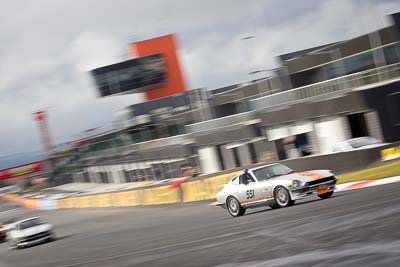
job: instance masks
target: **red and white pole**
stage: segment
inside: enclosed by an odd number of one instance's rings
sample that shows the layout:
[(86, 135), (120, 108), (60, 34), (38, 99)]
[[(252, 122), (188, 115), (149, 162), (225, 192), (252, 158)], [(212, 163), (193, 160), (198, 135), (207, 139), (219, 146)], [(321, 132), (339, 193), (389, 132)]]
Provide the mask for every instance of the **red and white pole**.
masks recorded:
[(46, 110), (41, 110), (33, 113), (35, 121), (39, 122), (38, 123), (39, 128), (41, 136), (43, 146), (45, 151), (50, 158), (51, 155), (53, 150), (53, 146), (47, 122), (47, 117)]
[(38, 111), (33, 113), (35, 121), (37, 121), (42, 141), (43, 148), (47, 155), (47, 159), (44, 160), (46, 164), (46, 168), (49, 176), (49, 180), (51, 180), (52, 176), (53, 164), (52, 155), (54, 146), (53, 145), (47, 121), (47, 110), (40, 110)]

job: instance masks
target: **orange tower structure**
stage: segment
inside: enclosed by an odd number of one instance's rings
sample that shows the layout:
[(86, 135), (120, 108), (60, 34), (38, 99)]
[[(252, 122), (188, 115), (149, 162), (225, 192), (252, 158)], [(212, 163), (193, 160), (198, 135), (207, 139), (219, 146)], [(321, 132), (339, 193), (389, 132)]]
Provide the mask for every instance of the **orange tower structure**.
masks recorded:
[(154, 54), (162, 54), (165, 60), (166, 69), (167, 73), (167, 81), (165, 86), (147, 91), (145, 92), (147, 100), (152, 100), (184, 92), (186, 88), (181, 69), (179, 63), (177, 55), (177, 47), (176, 42), (175, 35), (167, 35), (165, 36), (159, 37), (130, 44), (129, 49), (130, 55), (133, 57), (141, 57), (148, 56)]

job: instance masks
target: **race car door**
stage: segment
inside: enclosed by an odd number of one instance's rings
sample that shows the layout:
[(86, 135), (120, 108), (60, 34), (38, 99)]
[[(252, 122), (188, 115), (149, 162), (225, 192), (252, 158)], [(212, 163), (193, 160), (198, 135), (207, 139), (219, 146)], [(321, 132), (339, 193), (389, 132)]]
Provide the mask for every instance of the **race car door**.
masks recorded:
[(239, 197), (239, 202), (243, 205), (250, 205), (255, 204), (261, 200), (262, 198), (261, 190), (259, 187), (258, 182), (256, 182), (254, 178), (249, 175), (250, 174), (243, 174), (239, 176), (239, 187), (238, 185), (239, 191), (238, 193)]

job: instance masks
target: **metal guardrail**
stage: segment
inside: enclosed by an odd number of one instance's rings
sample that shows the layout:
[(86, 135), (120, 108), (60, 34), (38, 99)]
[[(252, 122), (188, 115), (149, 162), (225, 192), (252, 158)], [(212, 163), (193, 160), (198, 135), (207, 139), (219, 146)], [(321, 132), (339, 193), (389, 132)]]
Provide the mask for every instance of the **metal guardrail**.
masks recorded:
[[(225, 127), (255, 119), (254, 115), (252, 111), (260, 109), (310, 98), (336, 92), (343, 92), (367, 85), (383, 82), (395, 79), (400, 79), (400, 63), (390, 65), (357, 73), (301, 87), (287, 91), (264, 96), (253, 99), (249, 99), (250, 112), (241, 113), (225, 117), (205, 121), (185, 126), (188, 133), (192, 133), (210, 130)], [(231, 91), (238, 90), (236, 88)], [(227, 92), (222, 92), (221, 95)]]
[(360, 87), (396, 79), (400, 79), (400, 63), (394, 64), (357, 73), (309, 85), (278, 93), (250, 100), (250, 110), (256, 110), (266, 108), (301, 100), (323, 95), (336, 92), (345, 92)]
[(118, 147), (114, 147), (103, 150), (98, 151), (86, 152), (84, 159), (100, 158), (105, 156), (110, 157), (117, 155), (125, 155), (144, 149), (148, 149), (158, 147), (168, 146), (172, 145), (183, 144), (190, 142), (189, 134), (182, 134), (184, 135), (179, 135), (165, 138), (157, 139), (152, 140)]
[(204, 121), (198, 123), (187, 125), (185, 127), (187, 132), (190, 133), (195, 133), (203, 131), (206, 131), (223, 127), (231, 126), (240, 123), (242, 123), (255, 119), (254, 113), (250, 112), (244, 112), (246, 113), (241, 113), (233, 115), (215, 119)]
[(148, 141), (121, 146), (116, 146), (109, 148), (103, 149), (96, 151), (90, 151), (89, 146), (85, 146), (66, 160), (55, 165), (55, 168), (58, 169), (63, 168), (67, 166), (78, 166), (81, 160), (96, 160), (101, 158), (105, 158), (118, 156), (122, 156), (138, 151), (145, 149), (157, 148), (165, 146), (175, 145), (180, 144), (186, 144), (194, 141), (191, 139), (189, 134), (184, 134), (165, 138), (150, 140)]

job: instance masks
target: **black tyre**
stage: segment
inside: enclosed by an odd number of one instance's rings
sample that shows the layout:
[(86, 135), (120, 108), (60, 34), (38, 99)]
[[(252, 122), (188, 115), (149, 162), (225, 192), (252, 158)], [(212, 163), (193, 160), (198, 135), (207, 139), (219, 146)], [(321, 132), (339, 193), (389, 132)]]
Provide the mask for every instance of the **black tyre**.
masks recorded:
[(232, 196), (228, 197), (228, 198), (226, 203), (228, 211), (231, 216), (236, 217), (244, 215), (246, 209), (241, 206), (240, 203), (235, 197)]
[(276, 209), (280, 207), (276, 205), (278, 204), (274, 204), (269, 206), (273, 209)]
[(284, 187), (282, 186), (277, 186), (274, 191), (275, 203), (273, 206), (270, 207), (275, 208), (282, 208), (294, 205), (294, 201), (291, 199), (289, 191)]
[(318, 197), (320, 197), (322, 199), (326, 199), (331, 197), (334, 193), (334, 191), (332, 191), (322, 194), (318, 195)]

